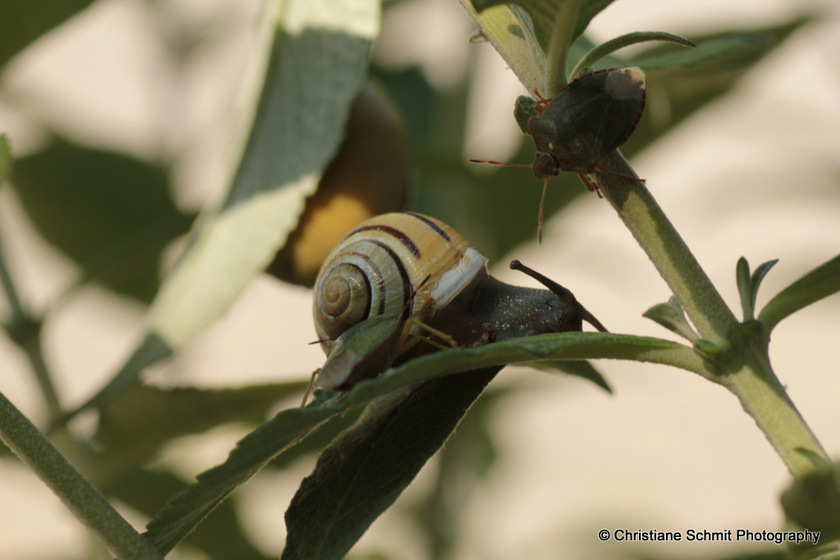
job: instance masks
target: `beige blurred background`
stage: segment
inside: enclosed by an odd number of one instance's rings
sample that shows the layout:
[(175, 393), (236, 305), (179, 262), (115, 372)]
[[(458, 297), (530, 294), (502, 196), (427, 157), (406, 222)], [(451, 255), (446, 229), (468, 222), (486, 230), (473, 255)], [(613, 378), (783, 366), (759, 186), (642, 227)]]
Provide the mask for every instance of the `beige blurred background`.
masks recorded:
[[(505, 401), (493, 423), (505, 454), (464, 512), (461, 559), (586, 559), (648, 554), (664, 557), (697, 558), (750, 551), (745, 544), (602, 544), (596, 538), (597, 529), (779, 529), (784, 519), (777, 499), (789, 480), (786, 468), (732, 395), (689, 373), (646, 364), (597, 363), (615, 390), (612, 397), (585, 381), (509, 367), (496, 383), (524, 383), (528, 389)], [(763, 283), (759, 305), (808, 270), (840, 252), (840, 12), (834, 2), (786, 0), (620, 0), (592, 21), (591, 33), (600, 41), (636, 29), (662, 29), (682, 34), (771, 24), (807, 10), (823, 10), (825, 19), (798, 32), (745, 76), (731, 96), (706, 108), (632, 162), (733, 309), (739, 310), (734, 273), (736, 260), (743, 254), (753, 266), (774, 258), (781, 259)], [(192, 210), (221, 193), (228, 172), (239, 83), (251, 51), (258, 2), (171, 0), (150, 12), (140, 0), (101, 0), (13, 62), (1, 77), (0, 124), (18, 155), (34, 149), (42, 139), (39, 123), (46, 123), (90, 144), (116, 146), (142, 158), (160, 158), (163, 150), (178, 153), (179, 203)], [(533, 243), (518, 248), (513, 255), (567, 286), (613, 331), (673, 338), (640, 314), (668, 297), (668, 290), (606, 203), (588, 195), (546, 224), (542, 248)], [(323, 361), (310, 324), (311, 292), (260, 277), (223, 319), (147, 379), (154, 383), (216, 386), (305, 377)], [(455, 0), (407, 0), (389, 11), (375, 56), (388, 66), (421, 63), (431, 83), (444, 88), (462, 77), (470, 57), (477, 57), (476, 89), (467, 114), (471, 132), (464, 157), (509, 158), (520, 136), (513, 120), (483, 116), (505, 114), (523, 89), (490, 46), (466, 43), (472, 27)], [(90, 287), (67, 301), (45, 332), (46, 353), (66, 402), (79, 402), (102, 384), (135, 344), (143, 328), (141, 307)], [(772, 364), (805, 418), (833, 458), (840, 457), (840, 365), (834, 351), (840, 340), (840, 297), (834, 296), (784, 321), (775, 332), (771, 347)], [(51, 558), (57, 551), (82, 550), (88, 535), (28, 470), (6, 460), (0, 480), (0, 560)], [(77, 278), (72, 264), (38, 239), (8, 188), (0, 191), (0, 233), (23, 296), (36, 310), (49, 304)], [(280, 554), (284, 540), (283, 513), (299, 481), (312, 467), (305, 462), (282, 474), (261, 474), (239, 491), (249, 506), (245, 522), (266, 552)], [(171, 19), (202, 27), (216, 36), (211, 48), (186, 68), (167, 67), (152, 47), (161, 22)], [(4, 338), (0, 338), (0, 391), (39, 422), (40, 402), (24, 356)], [(231, 428), (175, 445), (166, 456), (190, 476), (222, 462), (242, 431)], [(420, 543), (400, 516), (390, 512), (375, 523), (354, 550), (384, 550), (394, 559), (424, 559)], [(407, 505), (427, 482), (433, 459), (400, 500)], [(527, 286), (523, 277), (494, 262), (499, 278)], [(168, 85), (175, 72), (187, 87), (174, 96)], [(431, 35), (415, 24), (419, 18), (437, 18)], [(174, 115), (181, 129), (160, 126)]]

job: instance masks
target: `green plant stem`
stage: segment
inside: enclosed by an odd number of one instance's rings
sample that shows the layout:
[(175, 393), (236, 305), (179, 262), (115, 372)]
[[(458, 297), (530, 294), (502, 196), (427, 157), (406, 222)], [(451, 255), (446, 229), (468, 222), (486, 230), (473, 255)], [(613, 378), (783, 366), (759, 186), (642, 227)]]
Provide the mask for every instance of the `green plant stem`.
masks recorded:
[(159, 560), (163, 558), (155, 548), (130, 525), (82, 474), (78, 472), (52, 444), (4, 395), (0, 392), (0, 438), (40, 479), (46, 483), (80, 521), (93, 532), (106, 547), (119, 558), (143, 560)]
[(715, 343), (721, 343), (725, 338), (727, 329), (736, 319), (683, 240), (641, 180), (631, 179), (639, 177), (617, 150), (603, 159), (600, 166), (609, 171), (596, 174), (596, 180), (604, 197), (612, 206), (664, 279), (703, 338)]
[(24, 350), (31, 364), (46, 405), (51, 417), (56, 417), (61, 412), (61, 405), (44, 356), (40, 339), (41, 321), (30, 316), (23, 305), (7, 265), (7, 259), (0, 243), (0, 283), (11, 310), (11, 317), (6, 327), (10, 337)]
[[(728, 329), (736, 323), (736, 319), (673, 226), (641, 180), (619, 152), (615, 151), (602, 160), (600, 165), (603, 170), (595, 173), (596, 180), (604, 197), (613, 207), (669, 286), (703, 339), (713, 344), (724, 345), (727, 341)], [(825, 452), (790, 400), (771, 368), (765, 347), (760, 344), (750, 344), (739, 350), (742, 356), (740, 366), (722, 371), (719, 381), (738, 397), (744, 408), (754, 419), (793, 474), (801, 474), (813, 468), (813, 464), (798, 449), (803, 449), (826, 458)]]
[[(757, 347), (750, 352), (751, 358), (740, 370), (723, 377), (723, 384), (738, 397), (745, 411), (752, 416), (793, 475), (800, 476), (809, 472), (816, 466), (811, 458), (814, 454), (828, 461), (828, 456), (811, 430), (800, 414), (773, 372), (765, 352)], [(801, 449), (811, 453), (801, 453)]]
[(570, 46), (569, 41), (581, 7), (579, 0), (569, 0), (558, 5), (558, 10), (554, 23), (554, 29), (552, 33), (546, 60), (546, 81), (543, 91), (539, 93), (548, 99), (553, 98), (567, 85), (566, 66), (567, 53)]

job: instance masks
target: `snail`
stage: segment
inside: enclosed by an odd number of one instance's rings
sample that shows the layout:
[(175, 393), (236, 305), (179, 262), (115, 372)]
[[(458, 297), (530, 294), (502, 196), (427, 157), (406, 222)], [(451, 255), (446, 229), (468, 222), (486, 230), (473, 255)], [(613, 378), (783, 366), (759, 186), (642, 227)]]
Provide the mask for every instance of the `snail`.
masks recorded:
[[(316, 330), (323, 349), (330, 357), (336, 341), (351, 328), (369, 319), (380, 316), (395, 317), (399, 326), (411, 319), (410, 331), (413, 336), (426, 336), (423, 330), (443, 333), (462, 346), (472, 346), (495, 340), (553, 332), (580, 331), (584, 320), (602, 332), (607, 329), (578, 302), (570, 291), (515, 261), (510, 266), (530, 275), (547, 286), (548, 290), (511, 286), (490, 276), (486, 267), (487, 260), (451, 227), (433, 218), (415, 213), (388, 213), (364, 221), (338, 244), (326, 259), (316, 280), (313, 307)], [(383, 367), (405, 358), (402, 354), (407, 347), (416, 352), (418, 345), (398, 344)], [(322, 387), (347, 389), (351, 384), (336, 373), (337, 380), (318, 384)], [(376, 376), (380, 371), (369, 371), (361, 377)]]

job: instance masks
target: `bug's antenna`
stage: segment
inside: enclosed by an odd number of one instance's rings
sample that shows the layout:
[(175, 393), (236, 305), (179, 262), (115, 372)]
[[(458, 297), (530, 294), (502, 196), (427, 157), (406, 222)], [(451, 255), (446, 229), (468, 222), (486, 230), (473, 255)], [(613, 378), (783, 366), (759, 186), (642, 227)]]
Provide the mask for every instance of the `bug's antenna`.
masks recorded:
[[(550, 177), (547, 177), (544, 182), (541, 197), (538, 216), (538, 240), (541, 244), (542, 226), (544, 215), (544, 205), (546, 197), (547, 188)], [(497, 165), (506, 167), (521, 168), (528, 168), (533, 170), (533, 164), (518, 164), (508, 163), (491, 160), (487, 160), (469, 159), (468, 162), (475, 163)]]
[(542, 227), (544, 215), (544, 204), (545, 202), (547, 189), (550, 178), (546, 178), (543, 183), (543, 187), (541, 197), (539, 208), (538, 219), (538, 243), (542, 244), (541, 243), (542, 239)]
[(527, 168), (532, 169), (534, 165), (530, 164), (517, 164), (502, 162), (491, 160), (468, 159), (467, 161), (471, 163), (487, 164), (496, 165), (507, 167), (522, 168)]

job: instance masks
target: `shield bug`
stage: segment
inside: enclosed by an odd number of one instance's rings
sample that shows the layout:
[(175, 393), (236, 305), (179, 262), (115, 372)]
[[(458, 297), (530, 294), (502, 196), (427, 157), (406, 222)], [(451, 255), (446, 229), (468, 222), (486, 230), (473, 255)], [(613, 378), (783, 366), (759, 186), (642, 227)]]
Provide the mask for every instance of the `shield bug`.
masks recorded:
[(646, 101), (644, 72), (634, 67), (599, 70), (584, 75), (571, 82), (552, 99), (544, 99), (536, 92), (538, 100), (522, 97), (517, 101), (515, 116), (521, 128), (534, 139), (536, 151), (534, 163), (530, 165), (514, 165), (484, 160), (469, 160), (478, 163), (488, 163), (518, 167), (531, 167), (534, 177), (544, 181), (538, 220), (538, 235), (540, 239), (546, 189), (550, 178), (562, 171), (577, 173), (589, 190), (593, 190), (600, 196), (597, 185), (586, 176), (596, 171), (605, 171), (599, 166), (602, 159), (629, 139), (641, 118)]

